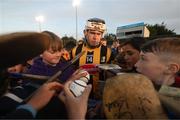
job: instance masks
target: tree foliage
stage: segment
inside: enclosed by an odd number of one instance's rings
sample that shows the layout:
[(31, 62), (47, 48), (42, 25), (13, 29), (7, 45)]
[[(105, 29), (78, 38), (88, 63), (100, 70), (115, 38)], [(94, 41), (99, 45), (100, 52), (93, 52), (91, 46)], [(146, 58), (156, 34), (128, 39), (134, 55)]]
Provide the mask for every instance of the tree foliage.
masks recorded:
[(149, 29), (150, 33), (150, 37), (160, 36), (167, 35), (176, 35), (176, 32), (175, 34), (174, 29), (172, 30), (168, 29), (165, 23), (163, 21), (161, 24), (149, 25), (148, 23), (147, 28)]

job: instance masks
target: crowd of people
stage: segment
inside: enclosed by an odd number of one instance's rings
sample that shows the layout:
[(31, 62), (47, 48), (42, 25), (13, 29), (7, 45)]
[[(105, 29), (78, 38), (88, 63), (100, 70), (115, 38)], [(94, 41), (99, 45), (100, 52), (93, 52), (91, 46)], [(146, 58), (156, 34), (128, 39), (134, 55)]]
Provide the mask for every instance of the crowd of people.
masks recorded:
[[(102, 109), (103, 98), (98, 96), (100, 81), (106, 82), (106, 78), (102, 70), (94, 69), (95, 73), (91, 74), (91, 69), (86, 69), (91, 75), (87, 86), (81, 96), (75, 97), (69, 88), (69, 87), (74, 80), (77, 80), (86, 75), (86, 73), (81, 73), (79, 72), (84, 65), (115, 64), (119, 65), (122, 73), (132, 73), (141, 74), (147, 77), (153, 84), (157, 92), (163, 84), (164, 85), (175, 87), (180, 87), (178, 83), (180, 70), (180, 38), (176, 37), (168, 37), (151, 40), (146, 40), (140, 37), (129, 38), (123, 42), (115, 39), (112, 46), (108, 46), (106, 41), (103, 37), (106, 30), (106, 22), (102, 19), (96, 18), (92, 18), (87, 20), (84, 31), (84, 38), (74, 47), (69, 48), (63, 47), (62, 40), (55, 33), (48, 31), (44, 31), (41, 33), (32, 33), (35, 34), (39, 34), (49, 41), (43, 50), (38, 50), (37, 51), (36, 56), (32, 55), (25, 59), (22, 57), (18, 62), (12, 63), (14, 66), (7, 66), (0, 69), (1, 74), (0, 103), (0, 117), (3, 118), (39, 118), (44, 119), (48, 118), (50, 119), (54, 118), (65, 119), (104, 119), (107, 117)], [(172, 111), (169, 112), (166, 107), (165, 111), (168, 118), (176, 118), (180, 117), (173, 115)], [(50, 78), (59, 71), (61, 71), (60, 75), (54, 78), (53, 82), (48, 82), (49, 77)], [(84, 53), (73, 65), (70, 61), (75, 59), (78, 54), (84, 52)], [(29, 50), (22, 50), (21, 52), (17, 51), (17, 57), (22, 51), (28, 54)], [(16, 45), (17, 38), (11, 38), (15, 47)], [(0, 36), (1, 41), (8, 41), (6, 37)], [(131, 118), (139, 118), (139, 116), (131, 116)], [(19, 36), (23, 36), (23, 33), (19, 33)], [(29, 35), (29, 39), (34, 38)], [(116, 95), (121, 93), (111, 93)], [(6, 36), (11, 36), (11, 34), (7, 34)], [(66, 68), (69, 64), (70, 67)], [(0, 42), (0, 44), (4, 44)]]

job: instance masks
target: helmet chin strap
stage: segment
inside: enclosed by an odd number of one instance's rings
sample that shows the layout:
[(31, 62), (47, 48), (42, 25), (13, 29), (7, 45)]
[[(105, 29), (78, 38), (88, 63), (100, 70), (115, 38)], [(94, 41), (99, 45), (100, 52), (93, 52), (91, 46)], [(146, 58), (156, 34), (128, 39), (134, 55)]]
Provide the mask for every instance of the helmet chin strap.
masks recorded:
[(88, 47), (92, 49), (97, 48), (100, 46), (100, 42), (98, 45), (94, 46), (90, 45), (87, 39), (85, 37), (85, 43)]

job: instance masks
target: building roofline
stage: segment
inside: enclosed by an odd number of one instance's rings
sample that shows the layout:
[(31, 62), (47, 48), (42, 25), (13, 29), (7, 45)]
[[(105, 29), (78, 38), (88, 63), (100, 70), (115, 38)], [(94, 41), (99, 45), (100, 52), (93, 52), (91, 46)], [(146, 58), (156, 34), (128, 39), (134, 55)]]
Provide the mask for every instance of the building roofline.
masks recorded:
[(118, 27), (117, 26), (118, 31), (120, 29), (125, 29), (132, 28), (136, 27), (145, 26), (144, 22), (140, 22), (138, 23), (130, 24)]

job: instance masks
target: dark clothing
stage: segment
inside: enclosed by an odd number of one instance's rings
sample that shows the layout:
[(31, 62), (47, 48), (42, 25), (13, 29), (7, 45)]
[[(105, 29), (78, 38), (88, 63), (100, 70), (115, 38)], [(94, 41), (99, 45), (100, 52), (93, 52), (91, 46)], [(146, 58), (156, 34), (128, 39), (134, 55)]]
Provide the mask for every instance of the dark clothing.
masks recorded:
[(55, 96), (56, 97), (53, 97), (50, 101), (44, 108), (40, 110), (36, 116), (36, 118), (41, 119), (67, 119), (67, 114), (66, 109), (64, 104), (59, 98)]
[[(6, 96), (2, 96), (0, 100), (0, 118), (12, 118), (16, 119), (23, 118), (23, 119), (28, 118), (33, 118), (32, 113), (24, 109), (20, 109), (16, 110), (16, 108), (20, 105), (24, 104), (23, 100), (22, 102), (17, 101), (12, 98)], [(49, 118), (50, 119), (57, 118), (55, 119), (67, 118), (67, 115), (66, 110), (64, 104), (60, 101), (58, 97), (54, 96), (50, 101), (44, 108), (37, 113), (36, 118), (45, 119)], [(15, 88), (17, 89), (11, 90), (11, 93), (18, 97), (23, 99), (28, 97), (30, 95), (37, 89), (32, 86), (26, 85), (25, 85), (23, 89)], [(17, 90), (18, 89), (20, 90)]]
[(27, 110), (23, 109), (19, 109), (17, 110), (16, 110), (4, 117), (6, 119), (33, 119), (33, 116), (31, 112)]
[(175, 78), (175, 84), (174, 82), (173, 86), (176, 87), (180, 88), (180, 75), (177, 75)]
[(1, 116), (6, 116), (8, 112), (9, 113), (10, 113), (15, 110), (18, 105), (20, 105), (20, 103), (8, 97), (4, 96), (0, 99), (0, 116), (3, 117)]
[[(6, 116), (7, 114), (12, 112), (20, 105), (24, 104), (23, 100), (27, 98), (30, 95), (37, 89), (31, 86), (25, 85), (23, 86), (18, 86), (14, 88), (12, 88), (5, 94), (0, 98), (0, 116), (3, 117), (1, 116)], [(13, 95), (13, 96), (10, 97), (6, 95), (9, 94), (9, 93)], [(16, 98), (17, 96), (18, 98), (18, 99)]]
[(111, 48), (112, 54), (116, 56), (118, 53), (118, 49), (116, 48)]

